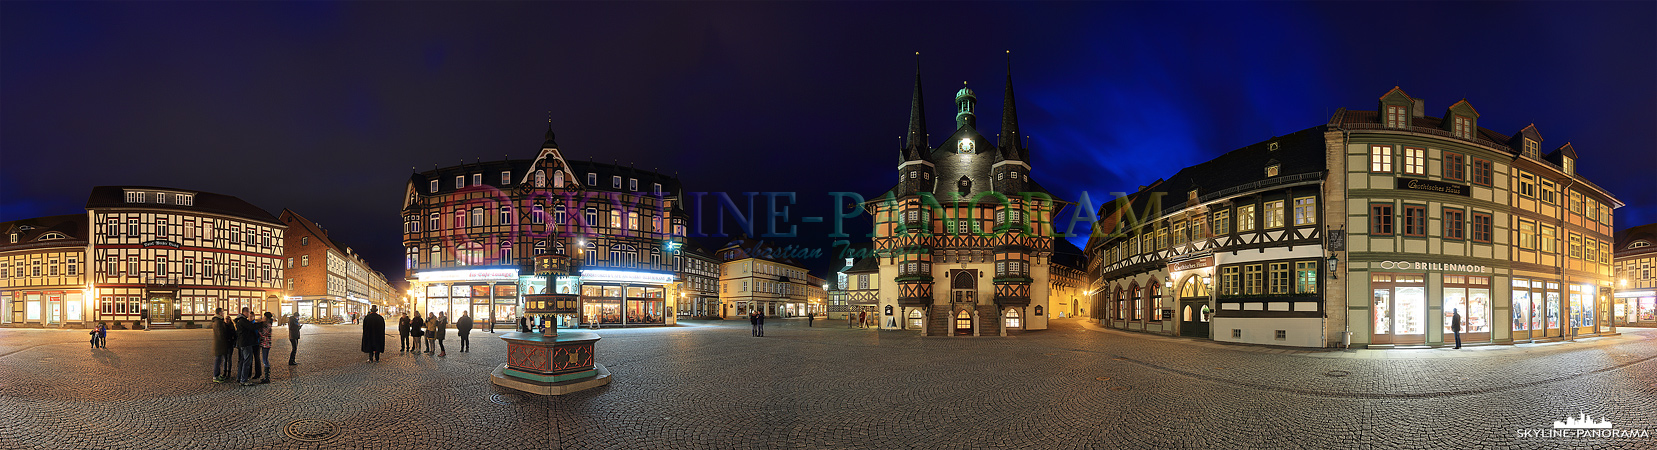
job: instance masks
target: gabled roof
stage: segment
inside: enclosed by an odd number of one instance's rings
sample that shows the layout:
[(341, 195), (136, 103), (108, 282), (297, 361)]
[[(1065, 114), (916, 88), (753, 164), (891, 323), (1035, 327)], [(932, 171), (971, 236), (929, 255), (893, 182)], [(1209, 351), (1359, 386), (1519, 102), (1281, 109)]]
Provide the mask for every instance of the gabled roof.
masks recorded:
[(1547, 160), (1557, 165), (1562, 165), (1561, 156), (1570, 158), (1574, 160), (1579, 159), (1571, 143), (1567, 142), (1566, 144), (1551, 152), (1546, 157)]
[[(88, 214), (75, 214), (51, 216), (0, 222), (0, 251), (24, 248), (62, 246), (83, 246), (87, 243), (88, 229)], [(18, 241), (12, 244), (9, 237), (14, 232), (18, 234)], [(52, 236), (64, 236), (59, 239), (42, 239)]]
[(1414, 100), (1398, 86), (1396, 86), (1384, 94), (1377, 100), (1384, 101), (1395, 92), (1403, 96), (1407, 100), (1413, 102)]
[[(227, 195), (183, 189), (148, 186), (97, 186), (93, 188), (85, 207), (89, 209), (122, 208), (166, 209), (220, 214), (280, 225), (280, 221), (268, 212), (236, 197)], [(128, 203), (124, 197), (127, 190), (136, 190), (193, 194), (192, 205), (179, 205), (171, 203)]]
[[(312, 221), (288, 209), (284, 209), (281, 214), (281, 220), (290, 227), (287, 236), (292, 236), (300, 232), (316, 237), (318, 242), (340, 253), (345, 255), (345, 247), (335, 241), (318, 225)], [(296, 251), (300, 249), (295, 246), (287, 246), (287, 250)]]
[(878, 257), (867, 257), (856, 261), (853, 265), (849, 266), (844, 272), (849, 274), (856, 273), (877, 273), (879, 269), (878, 261)]
[[(1447, 112), (1454, 110), (1459, 106), (1465, 105), (1465, 108), (1472, 112), (1475, 118), (1479, 117), (1480, 115), (1472, 105), (1464, 98), (1448, 107), (1446, 110)], [(1450, 115), (1446, 113), (1445, 117), (1449, 117)]]

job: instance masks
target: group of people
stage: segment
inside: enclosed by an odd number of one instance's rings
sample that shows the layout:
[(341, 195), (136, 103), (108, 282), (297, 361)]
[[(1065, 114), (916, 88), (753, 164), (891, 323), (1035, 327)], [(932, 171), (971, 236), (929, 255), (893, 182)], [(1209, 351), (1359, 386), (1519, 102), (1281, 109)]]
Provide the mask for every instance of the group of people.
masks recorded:
[[(450, 323), (446, 312), (428, 313), (423, 320), (416, 311), (412, 320), (407, 313), (402, 314), (398, 322), (398, 329), (401, 343), (400, 353), (410, 352), (431, 354), (435, 351), (437, 356), (446, 357), (445, 340)], [(461, 315), (453, 324), (460, 343), (459, 351), (466, 352), (470, 351), (469, 335), (475, 325), (469, 311), (463, 311)], [(370, 325), (365, 322), (365, 338), (366, 340)]]
[[(260, 315), (252, 314), (251, 309), (244, 306), (234, 319), (225, 318), (226, 311), (222, 308), (217, 308), (211, 325), (214, 339), (214, 382), (224, 383), (234, 378), (242, 386), (252, 386), (255, 380), (260, 384), (269, 383), (270, 369), (269, 356), (272, 340), (272, 328), (275, 322), (273, 314), (267, 311)], [(289, 365), (299, 365), (295, 360), (300, 329), (303, 325), (299, 323), (297, 313), (288, 317), (289, 333), (291, 348)]]
[(764, 326), (765, 316), (762, 312), (756, 311), (749, 314), (750, 321), (753, 328), (752, 331), (752, 336), (757, 337), (764, 337)]
[(100, 322), (96, 328), (89, 333), (91, 337), (90, 341), (92, 349), (106, 349), (107, 333), (107, 327), (104, 323)]

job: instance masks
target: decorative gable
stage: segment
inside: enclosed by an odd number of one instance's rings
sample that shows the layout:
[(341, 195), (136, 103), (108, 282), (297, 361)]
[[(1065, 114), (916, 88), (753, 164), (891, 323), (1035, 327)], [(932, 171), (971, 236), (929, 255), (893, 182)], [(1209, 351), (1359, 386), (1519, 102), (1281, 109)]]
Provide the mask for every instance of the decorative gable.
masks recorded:
[(1463, 99), (1448, 107), (1445, 113), (1441, 125), (1444, 130), (1451, 132), (1453, 136), (1464, 139), (1472, 140), (1477, 138), (1478, 134), (1477, 121), (1479, 114), (1467, 100)]
[(1407, 128), (1411, 126), (1410, 120), (1416, 101), (1400, 88), (1396, 86), (1379, 98), (1378, 116), (1381, 124), (1388, 128)]

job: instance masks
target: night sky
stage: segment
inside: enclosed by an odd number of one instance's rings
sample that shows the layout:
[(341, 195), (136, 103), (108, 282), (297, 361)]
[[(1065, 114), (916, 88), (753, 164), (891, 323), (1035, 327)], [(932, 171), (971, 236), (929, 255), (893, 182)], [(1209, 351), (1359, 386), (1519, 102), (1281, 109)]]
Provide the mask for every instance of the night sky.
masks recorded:
[[(1377, 98), (1395, 85), (1426, 101), (1429, 116), (1465, 97), (1481, 112), (1480, 125), (1507, 134), (1536, 123), (1547, 151), (1571, 141), (1581, 156), (1579, 171), (1629, 205), (1615, 212), (1619, 228), (1657, 221), (1657, 25), (1657, 2), (1587, 3), (1068, 3), (1060, 4), (842, 3), (324, 3), (320, 2), (42, 3), (6, 1), (0, 12), (0, 221), (80, 212), (93, 185), (154, 185), (232, 194), (274, 213), (290, 208), (330, 229), (332, 237), (364, 254), (393, 281), (401, 279), (399, 199), (410, 172), (480, 159), (534, 158), (550, 115), (563, 155), (678, 173), (689, 192), (792, 191), (800, 195), (792, 212), (802, 238), (773, 242), (826, 247), (828, 224), (799, 224), (798, 216), (831, 214), (830, 190), (876, 195), (895, 183), (897, 137), (906, 130), (916, 51), (920, 52), (932, 145), (953, 131), (952, 96), (964, 80), (979, 94), (981, 132), (997, 132), (1009, 49), (1022, 131), (1030, 136), (1035, 179), (1061, 198), (1075, 200), (1085, 190), (1094, 204), (1230, 150), (1320, 124), (1337, 108), (1374, 109)], [(867, 233), (869, 218), (848, 220), (848, 229)]]

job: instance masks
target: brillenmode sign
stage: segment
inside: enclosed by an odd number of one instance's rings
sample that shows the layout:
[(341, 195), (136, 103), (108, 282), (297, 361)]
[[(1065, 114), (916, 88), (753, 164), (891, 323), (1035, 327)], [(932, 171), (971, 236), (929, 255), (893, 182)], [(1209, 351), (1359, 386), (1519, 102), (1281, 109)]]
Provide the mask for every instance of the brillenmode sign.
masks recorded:
[(1397, 189), (1402, 189), (1434, 192), (1464, 196), (1471, 196), (1467, 185), (1419, 179), (1397, 178), (1395, 184)]
[(1424, 262), (1394, 261), (1383, 261), (1378, 264), (1381, 269), (1393, 270), (1394, 269), (1437, 271), (1467, 272), (1474, 273), (1490, 273), (1491, 269), (1486, 266), (1477, 265)]

